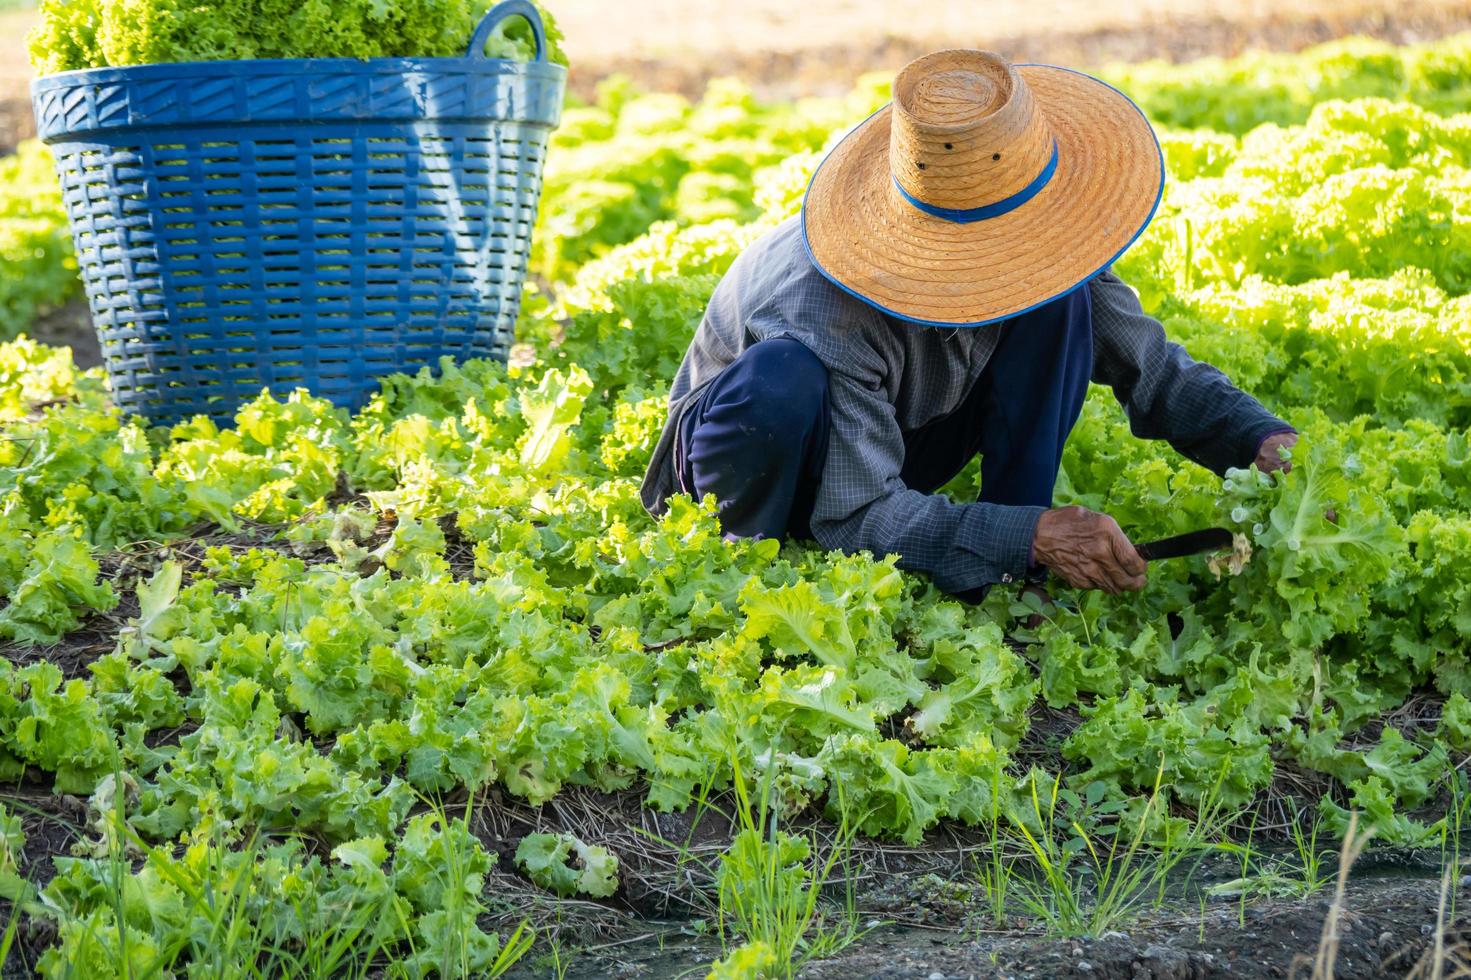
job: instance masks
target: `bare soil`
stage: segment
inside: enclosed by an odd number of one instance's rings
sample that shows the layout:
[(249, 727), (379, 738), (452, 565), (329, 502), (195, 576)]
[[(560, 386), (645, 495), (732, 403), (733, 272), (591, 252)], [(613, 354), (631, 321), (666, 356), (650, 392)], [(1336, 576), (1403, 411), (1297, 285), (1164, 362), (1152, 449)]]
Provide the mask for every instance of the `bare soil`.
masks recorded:
[(33, 339), (55, 346), (68, 346), (72, 348), (74, 364), (84, 369), (102, 364), (100, 344), (91, 320), (89, 307), (85, 298), (78, 296), (63, 306), (43, 314), (26, 331)]
[[(805, 966), (798, 976), (817, 980), (1042, 977), (1190, 980), (1233, 977), (1309, 978), (1333, 896), (1335, 870), (1329, 861), (1321, 888), (1302, 898), (1240, 899), (1207, 897), (1204, 888), (1240, 876), (1235, 857), (1210, 854), (1170, 881), (1166, 900), (1157, 906), (1146, 896), (1120, 926), (1094, 937), (1048, 937), (1043, 922), (1013, 915), (1002, 930), (994, 927), (974, 868), (989, 846), (982, 832), (947, 826), (931, 832), (917, 848), (869, 840), (856, 842), (843, 867), (865, 935), (838, 956)], [(490, 924), (504, 932), (528, 916), (542, 937), (558, 936), (556, 963), (544, 942), (513, 977), (552, 976), (559, 962), (569, 978), (702, 976), (720, 952), (712, 870), (733, 829), (718, 813), (660, 815), (643, 809), (638, 791), (606, 795), (574, 788), (541, 808), (495, 794), (478, 808), (471, 826), (501, 860), (488, 892), (502, 913)], [(1332, 975), (1340, 980), (1375, 977), (1429, 977), (1440, 904), (1439, 854), (1388, 850), (1361, 857), (1348, 878)], [(531, 831), (569, 832), (607, 846), (620, 858), (622, 887), (607, 901), (555, 902), (510, 871), (516, 841)], [(1451, 963), (1471, 963), (1471, 918), (1455, 910), (1471, 908), (1470, 876), (1449, 893), (1443, 943)], [(1280, 854), (1281, 834), (1267, 834), (1258, 842)], [(830, 843), (820, 822), (801, 825), (819, 835), (820, 851)]]
[[(800, 975), (818, 980), (860, 977), (888, 978), (981, 977), (1105, 978), (1111, 980), (1194, 980), (1249, 977), (1309, 977), (1332, 896), (1322, 893), (1306, 900), (1265, 902), (1243, 908), (1232, 902), (1215, 903), (1185, 916), (1178, 912), (1146, 918), (1127, 931), (1111, 931), (1098, 938), (1056, 939), (965, 934), (961, 929), (947, 935), (907, 930), (876, 934), (838, 958), (811, 966)], [(1341, 980), (1387, 976), (1403, 977), (1420, 958), (1437, 920), (1439, 881), (1365, 878), (1350, 885), (1347, 891), (1333, 976)]]
[[(1173, 904), (1096, 937), (1048, 937), (1037, 924), (1000, 932), (986, 926), (964, 873), (948, 880), (930, 876), (895, 877), (890, 888), (861, 895), (859, 907), (869, 931), (836, 957), (807, 964), (797, 976), (814, 980), (966, 980), (995, 977), (1075, 978), (1079, 980), (1199, 980), (1219, 978), (1309, 978), (1333, 898), (1331, 885), (1307, 898), (1261, 900), (1244, 906), (1228, 899), (1200, 905)], [(1340, 979), (1431, 977), (1441, 884), (1433, 875), (1410, 877), (1370, 869), (1349, 879), (1330, 976)], [(721, 953), (719, 942), (704, 923), (643, 920), (612, 928), (580, 947), (564, 928), (559, 954), (569, 980), (620, 977), (658, 978), (702, 975)], [(1447, 921), (1443, 940), (1450, 962), (1465, 961), (1469, 953), (1463, 935), (1471, 926), (1465, 915)], [(545, 976), (550, 963), (542, 946), (540, 955), (525, 961), (515, 977)], [(893, 922), (897, 911), (901, 917), (926, 916), (924, 921)], [(1464, 887), (1456, 898), (1464, 908), (1471, 895)]]

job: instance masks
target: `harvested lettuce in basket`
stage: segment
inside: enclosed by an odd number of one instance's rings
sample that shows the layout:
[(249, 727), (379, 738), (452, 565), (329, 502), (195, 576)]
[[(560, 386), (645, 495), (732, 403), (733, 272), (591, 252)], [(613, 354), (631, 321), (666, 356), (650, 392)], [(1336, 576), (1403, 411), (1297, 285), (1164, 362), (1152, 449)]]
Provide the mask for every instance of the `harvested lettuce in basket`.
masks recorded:
[[(271, 58), (463, 56), (469, 37), (493, 0), (222, 0), (202, 3), (197, 0), (42, 0), (40, 23), (30, 35), (30, 59), (39, 76), (77, 69), (163, 63)], [(507, 17), (486, 46), (486, 56), (531, 60), (535, 42), (528, 24), (520, 17)], [(548, 35), (551, 61), (567, 64), (559, 43), (561, 35), (549, 13), (538, 3)]]

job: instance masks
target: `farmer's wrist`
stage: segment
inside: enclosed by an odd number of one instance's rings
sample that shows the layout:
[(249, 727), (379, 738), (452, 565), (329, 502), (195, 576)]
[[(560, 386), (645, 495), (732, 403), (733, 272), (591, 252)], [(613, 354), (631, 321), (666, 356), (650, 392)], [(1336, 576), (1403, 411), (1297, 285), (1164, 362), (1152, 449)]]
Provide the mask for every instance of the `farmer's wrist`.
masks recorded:
[(962, 552), (969, 552), (975, 561), (967, 564), (975, 580), (959, 583), (963, 588), (982, 583), (1010, 583), (1024, 577), (1033, 566), (1031, 549), (1036, 533), (1036, 525), (1045, 507), (1023, 505), (1004, 505), (988, 502), (978, 502), (967, 506), (969, 511), (959, 530), (955, 544)]
[(1273, 439), (1285, 436), (1297, 437), (1297, 430), (1281, 420), (1266, 418), (1243, 441), (1242, 449), (1250, 449), (1251, 455), (1242, 466), (1248, 467), (1258, 462), (1264, 450)]

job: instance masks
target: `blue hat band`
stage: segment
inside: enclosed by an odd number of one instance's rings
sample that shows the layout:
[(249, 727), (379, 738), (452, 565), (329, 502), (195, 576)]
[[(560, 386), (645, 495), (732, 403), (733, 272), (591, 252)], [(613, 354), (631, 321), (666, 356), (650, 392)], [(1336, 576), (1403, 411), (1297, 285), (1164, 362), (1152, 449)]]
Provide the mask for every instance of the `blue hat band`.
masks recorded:
[(984, 206), (967, 209), (944, 208), (926, 203), (908, 193), (899, 183), (896, 176), (894, 182), (896, 187), (907, 202), (927, 214), (956, 223), (969, 223), (999, 216), (1014, 210), (1033, 198), (1049, 183), (1057, 168), (1059, 154), (1056, 139), (1049, 160), (1040, 173), (1026, 187), (1002, 200)]

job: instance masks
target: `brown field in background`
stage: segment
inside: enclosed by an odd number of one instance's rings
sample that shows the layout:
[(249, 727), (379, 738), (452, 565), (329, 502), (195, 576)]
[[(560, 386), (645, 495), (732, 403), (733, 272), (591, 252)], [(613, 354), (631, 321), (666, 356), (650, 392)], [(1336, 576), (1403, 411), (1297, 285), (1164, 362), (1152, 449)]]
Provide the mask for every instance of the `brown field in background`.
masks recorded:
[(1471, 28), (1471, 0), (995, 0), (917, 2), (913, 0), (685, 0), (549, 0), (567, 36), (566, 47), (574, 67), (573, 87), (580, 92), (611, 71), (624, 71), (652, 87), (696, 94), (710, 77), (733, 75), (746, 78), (764, 95), (839, 94), (863, 71), (898, 67), (919, 54), (942, 47), (980, 47), (995, 50), (1014, 60), (1035, 60), (1084, 66), (1156, 58), (1179, 62), (1210, 55), (1230, 56), (1249, 50), (1293, 50), (1348, 34), (1362, 34), (1404, 44)]
[[(862, 71), (895, 68), (924, 51), (947, 46), (988, 47), (1016, 60), (1036, 60), (1083, 66), (1154, 58), (1181, 61), (1208, 55), (1230, 55), (1253, 49), (1292, 50), (1347, 34), (1363, 34), (1403, 44), (1471, 28), (1471, 0), (1087, 0), (981, 0), (919, 3), (911, 0), (585, 0), (546, 0), (566, 32), (566, 48), (573, 63), (572, 90), (585, 97), (599, 79), (614, 71), (629, 74), (645, 87), (697, 95), (712, 76), (742, 76), (767, 98), (842, 93)], [(37, 16), (30, 10), (0, 11), (0, 153), (33, 132), (27, 90), (29, 74), (24, 37)]]

